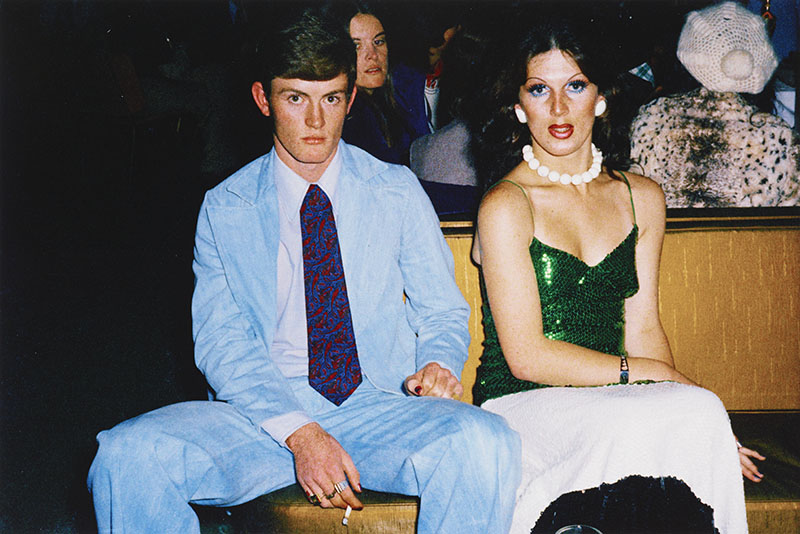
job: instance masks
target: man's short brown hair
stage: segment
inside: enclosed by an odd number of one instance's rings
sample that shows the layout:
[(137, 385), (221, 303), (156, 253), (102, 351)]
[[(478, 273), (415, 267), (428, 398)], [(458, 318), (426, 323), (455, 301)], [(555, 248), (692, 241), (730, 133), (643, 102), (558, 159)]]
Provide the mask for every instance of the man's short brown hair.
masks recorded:
[(258, 52), (260, 70), (259, 74), (266, 96), (270, 96), (271, 81), (276, 78), (296, 78), (306, 80), (320, 81), (333, 79), (343, 73), (348, 76), (348, 93), (353, 89), (356, 77), (356, 54), (353, 42), (338, 22), (319, 8), (307, 8), (301, 12), (299, 16), (292, 17), (261, 41)]

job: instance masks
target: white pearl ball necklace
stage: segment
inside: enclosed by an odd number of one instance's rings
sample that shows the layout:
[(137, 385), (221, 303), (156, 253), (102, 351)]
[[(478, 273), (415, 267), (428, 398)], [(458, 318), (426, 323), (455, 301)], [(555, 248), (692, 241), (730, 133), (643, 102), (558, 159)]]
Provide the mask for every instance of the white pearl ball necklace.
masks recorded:
[(526, 145), (522, 148), (523, 158), (527, 163), (530, 169), (536, 171), (541, 177), (546, 177), (552, 182), (559, 182), (565, 185), (571, 184), (576, 185), (583, 183), (588, 183), (595, 179), (600, 173), (603, 157), (602, 152), (592, 142), (591, 147), (593, 161), (590, 167), (586, 171), (572, 175), (559, 173), (542, 164), (533, 154), (533, 150), (531, 145)]

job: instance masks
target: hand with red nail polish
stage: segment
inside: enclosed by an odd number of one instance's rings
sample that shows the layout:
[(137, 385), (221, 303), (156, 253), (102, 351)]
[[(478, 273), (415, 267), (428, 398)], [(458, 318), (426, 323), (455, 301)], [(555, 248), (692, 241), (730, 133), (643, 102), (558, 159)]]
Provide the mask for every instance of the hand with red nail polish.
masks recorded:
[(406, 392), (418, 396), (431, 396), (455, 399), (459, 399), (463, 392), (463, 387), (459, 381), (451, 371), (442, 367), (437, 363), (431, 362), (415, 373), (406, 378), (405, 383)]

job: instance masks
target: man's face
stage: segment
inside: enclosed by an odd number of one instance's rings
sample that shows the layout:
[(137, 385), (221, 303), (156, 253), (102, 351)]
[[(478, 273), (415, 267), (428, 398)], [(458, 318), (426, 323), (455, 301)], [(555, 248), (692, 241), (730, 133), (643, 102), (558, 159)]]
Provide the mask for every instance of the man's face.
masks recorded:
[(311, 182), (318, 180), (333, 157), (340, 139), (344, 120), (349, 109), (352, 95), (347, 93), (348, 80), (346, 74), (342, 73), (334, 79), (323, 81), (313, 81), (298, 79), (275, 78), (271, 82), (271, 95), (261, 103), (256, 95), (256, 89), (254, 84), (254, 96), (263, 114), (273, 117), (273, 133), (275, 150), (283, 162), (303, 178)]

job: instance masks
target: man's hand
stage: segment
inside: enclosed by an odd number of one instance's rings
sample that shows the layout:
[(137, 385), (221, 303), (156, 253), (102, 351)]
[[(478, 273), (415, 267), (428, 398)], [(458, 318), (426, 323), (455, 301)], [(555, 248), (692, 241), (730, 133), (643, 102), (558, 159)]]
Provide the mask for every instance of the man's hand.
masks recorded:
[(418, 396), (431, 396), (454, 399), (459, 399), (463, 393), (463, 387), (458, 379), (448, 370), (443, 368), (438, 363), (432, 362), (426, 365), (420, 370), (406, 378), (405, 383), (405, 388), (410, 394)]
[[(364, 507), (352, 490), (360, 492), (360, 476), (350, 456), (335, 439), (316, 423), (310, 423), (303, 426), (290, 435), (286, 440), (287, 445), (294, 455), (297, 480), (308, 496), (315, 495), (323, 508), (345, 508), (349, 505), (354, 509), (360, 509)], [(335, 485), (344, 481), (350, 484), (342, 491), (337, 494)]]

